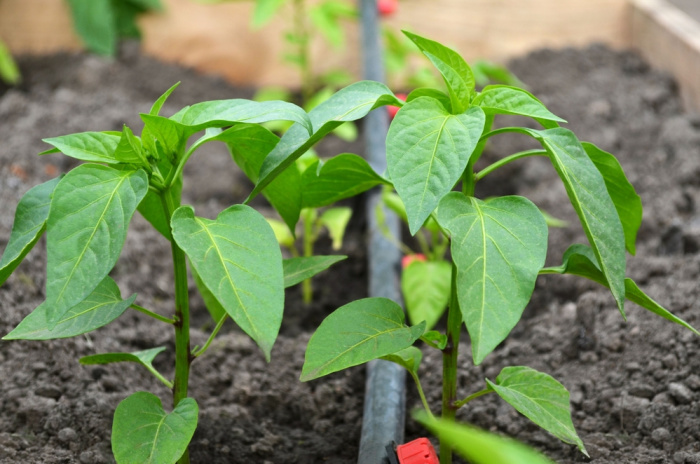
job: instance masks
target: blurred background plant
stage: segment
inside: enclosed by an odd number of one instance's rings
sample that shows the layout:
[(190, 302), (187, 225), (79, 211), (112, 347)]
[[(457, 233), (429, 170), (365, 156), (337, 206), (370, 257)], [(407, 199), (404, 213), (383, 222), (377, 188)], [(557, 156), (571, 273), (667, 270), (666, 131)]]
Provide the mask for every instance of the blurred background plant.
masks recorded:
[(15, 85), (19, 83), (21, 79), (21, 75), (15, 62), (5, 44), (1, 39), (0, 41), (0, 80), (11, 85)]

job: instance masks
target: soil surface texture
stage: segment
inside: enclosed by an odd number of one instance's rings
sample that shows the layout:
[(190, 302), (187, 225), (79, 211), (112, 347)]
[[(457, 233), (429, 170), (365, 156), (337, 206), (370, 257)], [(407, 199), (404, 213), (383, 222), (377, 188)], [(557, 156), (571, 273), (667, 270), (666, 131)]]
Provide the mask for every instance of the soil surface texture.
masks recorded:
[[(540, 279), (525, 317), (503, 344), (478, 367), (471, 365), (468, 337), (462, 339), (459, 387), (461, 397), (483, 388), (483, 378), (494, 379), (503, 366), (526, 365), (553, 375), (571, 391), (573, 420), (591, 456), (590, 460), (519, 416), (509, 405), (487, 394), (459, 412), (460, 419), (516, 437), (544, 451), (558, 463), (700, 463), (700, 338), (630, 303), (625, 323), (608, 291), (577, 277), (550, 276)], [(652, 297), (694, 326), (700, 326), (698, 277), (700, 269), (700, 117), (684, 113), (672, 78), (649, 69), (638, 56), (595, 46), (582, 50), (540, 51), (512, 63), (512, 69), (554, 113), (566, 119), (579, 137), (615, 154), (643, 200), (645, 212), (635, 256), (629, 259), (628, 274)], [(364, 369), (360, 367), (308, 383), (298, 382), (305, 346), (312, 331), (329, 311), (366, 294), (363, 214), (356, 207), (355, 220), (341, 252), (351, 257), (316, 280), (317, 300), (310, 308), (302, 306), (297, 289), (289, 289), (281, 334), (268, 365), (253, 342), (229, 323), (208, 353), (193, 365), (190, 394), (200, 405), (199, 425), (191, 446), (192, 463), (355, 463), (361, 422)], [(167, 376), (172, 375), (173, 332), (132, 311), (88, 336), (45, 342), (0, 342), (0, 463), (112, 463), (109, 441), (113, 408), (134, 390), (158, 393), (168, 409), (170, 392), (137, 365), (79, 366), (78, 357), (107, 351), (134, 351), (159, 346), (169, 347), (154, 363)], [(147, 112), (152, 102), (175, 81), (183, 81), (162, 111), (167, 116), (185, 105), (208, 99), (249, 98), (253, 90), (231, 88), (222, 81), (151, 61), (131, 52), (115, 62), (78, 54), (20, 60), (25, 83), (0, 95), (0, 249), (8, 241), (16, 203), (29, 188), (75, 166), (73, 161), (61, 155), (35, 156), (48, 147), (40, 139), (89, 130), (120, 130), (124, 122), (137, 131), (141, 128), (138, 112)], [(477, 196), (517, 194), (526, 196), (551, 215), (569, 222), (568, 228), (551, 230), (548, 265), (558, 265), (568, 244), (587, 242), (563, 189), (547, 160), (529, 158), (487, 176), (478, 187)], [(166, 315), (172, 313), (172, 272), (168, 244), (136, 214), (121, 258), (112, 274), (125, 297), (138, 292), (138, 304)], [(184, 202), (194, 205), (198, 215), (212, 217), (247, 194), (250, 187), (223, 149), (212, 144), (186, 167)], [(6, 334), (44, 299), (46, 243), (42, 241), (0, 289), (0, 334)], [(426, 348), (422, 371), (424, 386), (435, 411), (439, 410), (440, 354)], [(526, 138), (499, 136), (484, 157), (487, 162), (532, 146)], [(193, 297), (193, 344), (204, 342), (212, 326), (200, 298)], [(329, 144), (321, 151), (328, 155), (359, 149)], [(408, 409), (420, 406), (413, 385), (409, 385)], [(408, 438), (426, 434), (409, 418)], [(255, 206), (270, 212), (261, 201)]]

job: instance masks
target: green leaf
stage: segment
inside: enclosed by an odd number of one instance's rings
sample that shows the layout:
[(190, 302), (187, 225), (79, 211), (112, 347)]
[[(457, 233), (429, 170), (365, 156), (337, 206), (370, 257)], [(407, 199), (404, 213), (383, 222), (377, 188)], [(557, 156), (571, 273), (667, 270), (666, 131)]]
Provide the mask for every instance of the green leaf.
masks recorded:
[(332, 240), (332, 248), (337, 251), (342, 247), (342, 243), (345, 231), (352, 214), (352, 209), (348, 207), (337, 207), (325, 210), (319, 218), (319, 223), (326, 227)]
[(146, 463), (153, 464), (173, 464), (184, 454), (196, 429), (199, 410), (196, 401), (192, 398), (182, 399), (170, 414), (165, 413), (160, 398), (148, 392), (138, 392), (131, 395), (120, 403), (115, 410), (112, 432), (112, 450), (118, 464)]
[(186, 131), (184, 127), (168, 118), (146, 114), (141, 114), (140, 116), (144, 123), (144, 127), (141, 138), (143, 145), (153, 158), (166, 160), (174, 164), (184, 153), (187, 140), (190, 134)]
[(58, 177), (49, 181), (34, 187), (25, 193), (18, 204), (16, 209), (12, 231), (9, 240), (0, 260), (0, 286), (4, 283), (38, 241), (44, 232), (49, 212), (52, 193), (62, 177)]
[(311, 20), (316, 29), (323, 36), (327, 43), (336, 49), (341, 49), (344, 45), (344, 32), (337, 16), (328, 11), (324, 4), (320, 4), (310, 9), (308, 13)]
[(603, 273), (620, 310), (624, 318), (625, 278), (626, 259), (625, 252), (625, 238), (622, 225), (613, 201), (609, 194), (603, 177), (597, 167), (591, 160), (572, 131), (562, 128), (555, 128), (542, 131), (527, 129), (518, 130), (536, 138), (549, 153), (550, 159), (563, 182), (570, 200), (577, 214)]
[(494, 382), (486, 379), (488, 386), (519, 412), (527, 417), (536, 424), (566, 443), (576, 445), (582, 453), (588, 456), (583, 443), (575, 431), (571, 417), (569, 399), (569, 393), (565, 387), (551, 376), (527, 367), (505, 367)]
[(635, 245), (637, 233), (642, 221), (643, 209), (641, 199), (625, 175), (620, 163), (613, 155), (602, 150), (590, 143), (582, 142), (582, 146), (603, 177), (606, 186), (620, 219), (624, 233), (626, 249), (633, 255), (635, 254)]
[[(596, 282), (606, 287), (611, 288), (600, 270), (596, 257), (590, 247), (580, 244), (576, 244), (569, 247), (564, 254), (562, 266), (556, 267), (550, 267), (542, 269), (541, 274), (572, 274), (587, 278)], [(700, 332), (682, 319), (674, 315), (643, 292), (631, 278), (625, 278), (625, 294), (626, 298), (644, 308), (661, 317), (686, 328), (700, 336)]]
[(446, 346), (448, 341), (446, 335), (434, 330), (430, 330), (422, 335), (421, 340), (431, 345), (431, 347), (433, 343), (437, 349), (443, 350)]
[(183, 206), (176, 210), (171, 220), (173, 233), (176, 242), (184, 250), (201, 279), (232, 318), (260, 347), (269, 362), (270, 352), (279, 331), (282, 318), (284, 295), (282, 260), (281, 253), (273, 232), (263, 217), (253, 209), (244, 205), (235, 205), (221, 212), (215, 221), (195, 216), (191, 206)]
[[(65, 155), (80, 160), (111, 164), (116, 164), (121, 162), (113, 156), (120, 140), (120, 136), (109, 134), (102, 132), (84, 132), (69, 135), (43, 139), (44, 142), (50, 144)], [(40, 154), (45, 154), (55, 152), (53, 149)]]
[(463, 173), (483, 131), (485, 119), (483, 111), (477, 107), (469, 108), (466, 113), (455, 115), (449, 114), (438, 101), (427, 97), (422, 97), (405, 104), (393, 121), (387, 134), (387, 165), (389, 177), (406, 207), (410, 232), (414, 235), (437, 206), (441, 198), (450, 192)]
[(481, 93), (475, 97), (472, 104), (480, 106), (487, 115), (496, 114), (505, 114), (526, 116), (531, 117), (537, 120), (552, 121), (558, 123), (566, 123), (567, 121), (558, 117), (549, 111), (540, 101), (527, 91), (514, 87), (499, 85), (485, 87)]
[(419, 88), (410, 92), (406, 98), (406, 102), (409, 102), (423, 96), (430, 97), (434, 99), (439, 101), (448, 112), (452, 113), (452, 107), (450, 97), (443, 92), (436, 89), (428, 88)]
[(142, 144), (139, 138), (135, 136), (128, 126), (124, 125), (121, 137), (113, 155), (118, 162), (140, 166), (149, 166)]
[(331, 97), (309, 112), (312, 128), (312, 135), (300, 124), (294, 124), (283, 136), (275, 148), (265, 159), (260, 171), (258, 182), (246, 202), (248, 202), (264, 189), (276, 176), (292, 164), (322, 138), (344, 122), (360, 119), (375, 108), (386, 105), (400, 105), (399, 101), (393, 94), (386, 85), (371, 81), (360, 81), (340, 90)]
[(452, 108), (455, 115), (464, 112), (468, 107), (474, 92), (475, 84), (473, 73), (464, 59), (455, 51), (437, 42), (419, 36), (406, 31), (402, 31), (430, 60), (442, 75), (449, 90)]
[(116, 21), (110, 0), (68, 0), (71, 12), (74, 28), (89, 50), (99, 54), (111, 56), (115, 56), (118, 37), (116, 26)]
[(198, 290), (204, 302), (206, 308), (214, 321), (218, 322), (227, 314), (225, 309), (201, 279), (194, 268), (190, 266), (191, 272)]
[(152, 362), (157, 355), (165, 350), (167, 347), (157, 347), (151, 349), (129, 353), (104, 353), (87, 356), (80, 358), (80, 363), (84, 365), (100, 365), (123, 362), (133, 362), (143, 366), (157, 378), (172, 389), (172, 383), (166, 379), (153, 367)]
[(284, 286), (287, 288), (298, 284), (307, 279), (312, 277), (321, 272), (327, 269), (332, 265), (347, 258), (347, 256), (341, 255), (333, 255), (330, 256), (295, 257), (283, 260), (284, 280)]
[(300, 381), (308, 381), (350, 367), (364, 363), (399, 351), (412, 345), (425, 331), (425, 323), (410, 327), (405, 326), (403, 310), (397, 303), (385, 298), (365, 298), (342, 306), (328, 316), (321, 324), (308, 343)]
[(143, 10), (162, 11), (163, 7), (160, 0), (126, 0), (129, 2), (137, 6)]
[(3, 41), (0, 39), (0, 79), (11, 85), (15, 85), (21, 81), (21, 74), (12, 56)]
[(527, 446), (512, 439), (487, 432), (465, 424), (459, 424), (446, 419), (435, 419), (421, 411), (414, 414), (414, 418), (423, 425), (432, 433), (438, 436), (441, 442), (447, 443), (460, 455), (474, 464), (554, 464), (554, 462)]
[(149, 114), (155, 116), (159, 116), (161, 110), (166, 101), (176, 88), (180, 85), (181, 81), (178, 81), (156, 100), (150, 109)]
[(114, 17), (117, 39), (126, 38), (141, 39), (141, 34), (136, 21), (138, 14), (143, 12), (142, 8), (126, 0), (109, 0)]
[(284, 222), (269, 218), (265, 218), (268, 223), (271, 227), (274, 233), (276, 239), (280, 245), (287, 247), (290, 251), (295, 250), (296, 252), (295, 243), (295, 239), (291, 232), (289, 228)]
[(384, 178), (378, 175), (364, 159), (358, 155), (346, 153), (338, 155), (321, 164), (317, 162), (305, 170), (301, 177), (302, 187), (302, 207), (316, 207), (327, 206), (340, 200), (360, 194), (379, 184), (389, 184)]
[(411, 346), (392, 354), (386, 355), (381, 358), (388, 361), (393, 362), (403, 367), (414, 375), (417, 375), (420, 364), (422, 360), (422, 354), (421, 350), (413, 346)]
[(106, 325), (120, 316), (135, 301), (135, 294), (126, 300), (122, 300), (118, 285), (109, 277), (105, 277), (93, 292), (84, 300), (70, 309), (61, 319), (53, 330), (49, 331), (47, 321), (47, 308), (44, 302), (31, 313), (21, 321), (19, 325), (3, 338), (3, 340), (23, 339), (30, 340), (45, 340), (72, 337), (86, 333)]
[(148, 190), (148, 180), (144, 171), (122, 171), (95, 164), (85, 164), (74, 169), (59, 182), (54, 191), (47, 223), (47, 275), (46, 288), (47, 322), (51, 330), (72, 307), (85, 299), (111, 271), (121, 252), (130, 220), (138, 205)]
[(446, 309), (450, 297), (451, 277), (451, 263), (440, 261), (414, 261), (404, 269), (401, 278), (401, 286), (408, 316), (410, 323), (415, 324), (425, 320), (427, 330), (435, 326)]
[(255, 7), (253, 15), (252, 24), (255, 28), (260, 28), (270, 21), (275, 14), (284, 3), (284, 0), (256, 0)]
[[(145, 196), (138, 206), (138, 211), (153, 227), (167, 239), (172, 241), (169, 219), (166, 215), (162, 202), (158, 194), (150, 190), (148, 190)], [(183, 184), (183, 179), (181, 174), (174, 181), (169, 191), (174, 205), (177, 207), (181, 204), (181, 195)]]
[(451, 234), (451, 252), (457, 271), (457, 294), (462, 315), (471, 338), (474, 363), (478, 365), (508, 334), (517, 323), (532, 294), (537, 276), (545, 261), (547, 246), (548, 229), (539, 209), (526, 198), (514, 196), (500, 197), (485, 201), (453, 192), (442, 200), (438, 209), (438, 222)]

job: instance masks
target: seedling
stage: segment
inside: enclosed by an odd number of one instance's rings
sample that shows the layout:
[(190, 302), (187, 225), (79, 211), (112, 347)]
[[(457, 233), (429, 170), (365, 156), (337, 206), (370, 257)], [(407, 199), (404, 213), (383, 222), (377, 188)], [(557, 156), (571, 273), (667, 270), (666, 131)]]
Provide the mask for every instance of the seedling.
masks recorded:
[[(478, 365), (505, 339), (521, 317), (540, 274), (576, 274), (608, 287), (624, 319), (626, 298), (660, 316), (699, 333), (643, 293), (631, 279), (625, 277), (626, 250), (634, 255), (636, 237), (642, 215), (641, 201), (614, 156), (589, 143), (581, 143), (571, 130), (558, 126), (565, 121), (549, 111), (537, 98), (521, 88), (495, 84), (476, 92), (474, 73), (458, 53), (436, 42), (405, 32), (443, 76), (447, 91), (420, 88), (409, 95), (392, 122), (387, 137), (387, 175), (406, 208), (406, 218), (412, 235), (431, 220), (445, 238), (450, 239), (451, 265), (446, 333), (428, 331), (426, 321), (407, 326), (401, 306), (385, 298), (367, 298), (347, 304), (327, 317), (309, 341), (300, 380), (307, 381), (381, 357), (405, 367), (415, 381), (426, 412), (419, 419), (440, 438), (440, 463), (452, 463), (453, 448), (477, 462), (495, 462), (477, 458), (487, 452), (503, 457), (502, 462), (548, 462), (533, 456), (531, 450), (515, 446), (479, 431), (452, 425), (457, 410), (484, 395), (495, 393), (536, 424), (586, 454), (586, 450), (572, 423), (567, 389), (548, 374), (523, 366), (505, 367), (498, 376), (460, 398), (457, 386), (457, 366), (460, 337), (463, 324), (470, 335), (473, 362)], [(529, 200), (518, 195), (481, 199), (474, 196), (475, 185), (503, 165), (533, 156), (548, 157), (559, 176), (590, 243), (573, 245), (564, 254), (562, 266), (544, 268), (548, 231), (544, 214)], [(413, 345), (419, 340), (443, 354), (442, 419), (434, 419), (417, 375), (423, 352)], [(514, 133), (526, 135), (541, 147), (509, 155), (477, 172), (474, 168), (488, 139)], [(511, 127), (491, 130), (495, 115), (519, 115), (535, 119), (543, 128)]]
[[(112, 448), (117, 463), (146, 462), (168, 464), (189, 462), (187, 447), (196, 428), (198, 411), (196, 400), (187, 396), (191, 363), (204, 354), (229, 316), (257, 343), (268, 361), (281, 324), (285, 289), (332, 265), (339, 257), (298, 258), (283, 260), (273, 231), (260, 213), (242, 203), (227, 208), (214, 220), (196, 216), (193, 207), (180, 204), (184, 166), (202, 144), (215, 141), (228, 143), (235, 162), (255, 180), (264, 158), (278, 145), (279, 138), (258, 124), (278, 119), (295, 121), (307, 136), (312, 133), (313, 123), (302, 109), (287, 102), (256, 102), (245, 100), (226, 100), (205, 102), (186, 107), (168, 119), (158, 114), (175, 85), (156, 101), (148, 114), (141, 114), (144, 126), (139, 138), (126, 125), (121, 132), (86, 132), (45, 139), (53, 148), (41, 154), (60, 153), (85, 162), (65, 175), (30, 189), (19, 202), (10, 239), (0, 261), (0, 285), (6, 280), (46, 230), (47, 256), (46, 300), (3, 339), (45, 340), (81, 335), (110, 323), (131, 308), (175, 330), (174, 379), (156, 370), (152, 362), (164, 346), (133, 353), (105, 353), (81, 358), (81, 364), (102, 364), (127, 361), (139, 363), (173, 391), (173, 412), (166, 413), (159, 397), (147, 392), (136, 392), (121, 402), (115, 412), (112, 433)], [(124, 300), (117, 285), (108, 275), (120, 256), (130, 220), (137, 209), (171, 245), (174, 269), (174, 310), (165, 316), (136, 304), (136, 294)], [(187, 261), (209, 309), (216, 314), (216, 325), (204, 346), (190, 348), (190, 320)], [(269, 185), (263, 192), (286, 218), (301, 208), (301, 198), (286, 190), (287, 173), (269, 175)], [(188, 138), (203, 130), (205, 134), (188, 146)]]

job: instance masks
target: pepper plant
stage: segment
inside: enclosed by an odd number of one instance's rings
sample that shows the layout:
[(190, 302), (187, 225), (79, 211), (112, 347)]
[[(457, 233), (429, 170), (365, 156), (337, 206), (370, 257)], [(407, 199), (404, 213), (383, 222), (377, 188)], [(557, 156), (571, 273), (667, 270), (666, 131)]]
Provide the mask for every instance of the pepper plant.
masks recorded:
[[(206, 352), (218, 332), (229, 317), (258, 344), (268, 361), (283, 318), (284, 289), (330, 266), (337, 258), (299, 258), (283, 261), (274, 233), (262, 215), (250, 207), (239, 203), (224, 210), (213, 220), (196, 216), (193, 207), (181, 204), (184, 166), (204, 143), (218, 141), (227, 143), (236, 162), (250, 175), (280, 139), (259, 124), (276, 119), (296, 121), (306, 134), (311, 134), (312, 122), (301, 108), (286, 102), (257, 102), (245, 100), (208, 101), (188, 106), (169, 118), (158, 115), (163, 105), (175, 85), (156, 101), (149, 113), (140, 115), (144, 125), (140, 137), (125, 125), (122, 131), (86, 132), (44, 139), (54, 147), (41, 154), (60, 153), (85, 162), (66, 174), (29, 190), (18, 204), (11, 236), (0, 261), (0, 285), (4, 282), (45, 232), (47, 237), (46, 299), (3, 339), (43, 340), (78, 336), (108, 324), (129, 309), (139, 311), (175, 332), (175, 362), (173, 379), (157, 371), (152, 362), (165, 346), (132, 353), (104, 353), (81, 358), (81, 364), (102, 364), (127, 361), (139, 363), (173, 391), (173, 411), (167, 414), (159, 397), (147, 392), (136, 392), (121, 402), (115, 412), (112, 433), (112, 448), (117, 463), (146, 462), (168, 464), (189, 462), (187, 447), (196, 428), (198, 412), (197, 401), (187, 395), (191, 364)], [(116, 283), (108, 275), (119, 258), (132, 216), (138, 210), (171, 245), (174, 270), (174, 306), (171, 314), (163, 315), (136, 304), (136, 295), (123, 299)], [(218, 309), (215, 326), (204, 346), (191, 348), (187, 261), (209, 309)], [(286, 218), (295, 199), (293, 194), (283, 197), (287, 175), (283, 173), (263, 191)], [(205, 134), (188, 145), (188, 138), (203, 130)]]
[[(477, 366), (503, 341), (518, 322), (541, 274), (576, 274), (608, 287), (623, 318), (626, 298), (671, 321), (698, 332), (643, 293), (631, 279), (625, 277), (626, 251), (635, 254), (635, 241), (642, 215), (642, 203), (614, 156), (589, 143), (580, 142), (574, 132), (559, 125), (565, 121), (548, 110), (537, 98), (521, 88), (502, 85), (487, 86), (477, 93), (473, 71), (458, 53), (436, 42), (405, 32), (442, 75), (447, 90), (419, 89), (410, 94), (391, 123), (387, 137), (387, 174), (404, 205), (410, 233), (415, 234), (430, 220), (450, 242), (451, 266), (446, 332), (428, 331), (425, 321), (407, 327), (401, 306), (386, 298), (368, 298), (349, 303), (327, 317), (309, 341), (300, 380), (307, 381), (381, 357), (404, 366), (415, 381), (426, 412), (421, 420), (440, 437), (440, 463), (451, 463), (456, 434), (472, 434), (466, 429), (451, 428), (457, 411), (483, 395), (495, 393), (529, 419), (558, 438), (586, 452), (571, 420), (568, 390), (549, 375), (526, 366), (505, 367), (498, 376), (464, 393), (457, 390), (457, 365), (462, 327), (466, 327), (471, 341), (471, 358)], [(518, 195), (481, 199), (475, 196), (475, 185), (501, 166), (533, 156), (548, 157), (559, 176), (589, 243), (572, 245), (565, 253), (561, 267), (544, 267), (547, 250), (548, 230), (544, 214), (529, 200)], [(419, 340), (442, 353), (443, 371), (441, 420), (433, 419), (417, 374), (423, 352), (413, 345)], [(541, 147), (512, 154), (478, 171), (474, 169), (488, 139), (516, 133), (529, 137)], [(542, 128), (514, 127), (492, 129), (494, 117), (501, 114), (518, 115), (534, 119)], [(273, 164), (284, 165), (274, 152), (265, 161), (261, 175), (277, 172)], [(476, 449), (498, 446), (495, 441), (474, 439)], [(533, 462), (524, 454), (512, 462)]]

